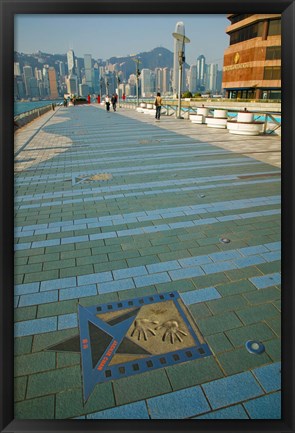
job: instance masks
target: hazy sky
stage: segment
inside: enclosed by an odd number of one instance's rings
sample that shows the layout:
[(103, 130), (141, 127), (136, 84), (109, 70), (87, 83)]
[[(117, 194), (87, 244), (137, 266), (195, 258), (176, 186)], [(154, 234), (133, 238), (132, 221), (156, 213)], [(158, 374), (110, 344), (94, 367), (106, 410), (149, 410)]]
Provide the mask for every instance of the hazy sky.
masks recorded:
[(31, 53), (39, 51), (58, 54), (65, 54), (71, 47), (74, 51), (76, 56), (81, 57), (87, 53), (92, 55), (94, 59), (100, 58), (105, 59), (115, 56), (125, 56), (129, 54), (136, 54), (143, 51), (150, 51), (154, 48), (161, 46), (173, 51), (173, 44), (174, 40), (172, 34), (175, 30), (175, 26), (178, 21), (183, 21), (185, 26), (185, 33), (191, 42), (186, 45), (186, 62), (194, 65), (198, 56), (202, 54), (206, 57), (206, 63), (217, 63), (222, 67), (224, 50), (229, 45), (229, 37), (225, 34), (226, 27), (230, 24), (225, 15), (173, 15), (96, 15), (16, 15), (15, 22), (15, 50), (24, 53)]

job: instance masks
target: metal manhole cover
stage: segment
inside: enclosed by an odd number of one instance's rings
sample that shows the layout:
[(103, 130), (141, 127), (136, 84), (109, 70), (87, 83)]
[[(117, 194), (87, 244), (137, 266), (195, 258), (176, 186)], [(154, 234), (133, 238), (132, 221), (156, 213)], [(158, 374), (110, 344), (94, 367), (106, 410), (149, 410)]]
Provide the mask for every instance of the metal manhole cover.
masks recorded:
[(46, 350), (81, 352), (82, 370), (84, 394), (84, 402), (88, 399), (96, 384), (125, 377), (208, 356), (212, 354), (177, 291), (150, 296), (86, 307), (78, 305), (78, 313), (80, 334), (51, 346)]

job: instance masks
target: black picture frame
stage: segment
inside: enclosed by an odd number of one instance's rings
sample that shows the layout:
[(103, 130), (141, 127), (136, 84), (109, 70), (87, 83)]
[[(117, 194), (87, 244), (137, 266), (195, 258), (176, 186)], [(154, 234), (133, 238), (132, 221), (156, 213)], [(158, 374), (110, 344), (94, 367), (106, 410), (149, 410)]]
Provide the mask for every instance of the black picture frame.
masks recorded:
[[(87, 0), (83, 2), (78, 0), (0, 0), (1, 56), (0, 90), (1, 104), (1, 143), (0, 164), (1, 185), (0, 224), (1, 229), (0, 276), (0, 317), (1, 321), (0, 370), (0, 432), (62, 432), (73, 431), (126, 432), (175, 431), (222, 432), (295, 432), (294, 405), (294, 317), (293, 313), (294, 303), (294, 222), (295, 218), (294, 211), (294, 140), (294, 103), (295, 99), (294, 84), (295, 69), (294, 40), (295, 9), (294, 0), (228, 0), (224, 1), (218, 0), (138, 0)], [(246, 13), (282, 13), (282, 180), (282, 197), (283, 201), (282, 224), (282, 267), (283, 311), (282, 332), (283, 336), (282, 357), (283, 375), (282, 420), (248, 420), (201, 421), (185, 420), (170, 421), (100, 420), (95, 421), (71, 420), (14, 420), (13, 411), (13, 252), (14, 225), (13, 212), (14, 185), (13, 180), (14, 165), (13, 158), (13, 90), (14, 14), (113, 14), (207, 14)]]

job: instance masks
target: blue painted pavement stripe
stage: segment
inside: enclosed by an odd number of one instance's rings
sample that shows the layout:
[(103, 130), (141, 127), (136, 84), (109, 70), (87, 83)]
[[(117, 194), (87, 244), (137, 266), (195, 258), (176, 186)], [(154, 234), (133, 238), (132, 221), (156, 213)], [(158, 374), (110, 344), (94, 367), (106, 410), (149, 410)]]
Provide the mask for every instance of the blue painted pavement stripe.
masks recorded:
[(205, 275), (205, 273), (203, 269), (199, 266), (193, 266), (195, 267), (182, 269), (171, 271), (168, 272), (168, 273), (172, 281), (182, 280), (182, 279), (198, 277), (198, 276)]
[(213, 409), (218, 409), (232, 404), (239, 403), (248, 399), (262, 395), (263, 391), (256, 381), (252, 374), (249, 372), (245, 372), (228, 377), (216, 380), (202, 385), (202, 387), (210, 404)]
[(77, 327), (78, 326), (78, 322), (77, 313), (72, 313), (70, 314), (66, 314), (58, 316), (58, 330), (68, 329)]
[(245, 410), (242, 405), (238, 405), (230, 406), (230, 407), (211, 412), (204, 415), (199, 416), (192, 418), (195, 419), (224, 419), (228, 420), (235, 419), (249, 419), (249, 418)]
[[(50, 223), (45, 228), (43, 224), (38, 225), (22, 226), (16, 227), (18, 236), (31, 236), (26, 232), (31, 230), (35, 234), (41, 225), (45, 235), (47, 229), (56, 228), (60, 228), (62, 232), (77, 230), (79, 226), (86, 226), (89, 228), (97, 228), (106, 226), (110, 226), (118, 224), (123, 224), (134, 220), (139, 222), (157, 219), (171, 218), (175, 217), (200, 214), (212, 211), (218, 206), (219, 210), (224, 210), (230, 208), (232, 210), (258, 206), (262, 203), (262, 205), (269, 205), (280, 204), (280, 196), (271, 196), (269, 197), (261, 197), (254, 199), (235, 200), (212, 203), (206, 203), (199, 205), (190, 205), (179, 207), (160, 209), (156, 209), (152, 211), (141, 212), (134, 212), (125, 214), (111, 215), (94, 218), (88, 218)], [(227, 219), (233, 218), (231, 219), (241, 218), (241, 215), (228, 215)], [(216, 218), (220, 221), (220, 216)]]
[(72, 288), (62, 289), (60, 290), (59, 299), (60, 301), (80, 298), (92, 296), (97, 295), (97, 290), (96, 285), (92, 284), (94, 285), (81, 286)]
[(34, 293), (39, 292), (40, 288), (40, 282), (34, 282), (36, 283), (31, 283), (19, 284), (14, 286), (14, 294), (17, 295), (21, 295)]
[[(109, 271), (82, 275), (77, 277), (70, 277), (44, 281), (40, 283), (34, 283), (20, 284), (15, 286), (15, 295), (21, 295), (38, 293), (40, 285), (40, 292), (60, 290), (61, 294), (70, 296), (74, 295), (77, 288), (86, 286), (91, 288), (89, 296), (93, 294), (94, 288), (97, 287), (100, 293), (107, 293), (119, 290), (126, 290), (135, 287), (131, 277), (137, 278), (135, 281), (138, 287), (170, 281), (170, 277), (179, 280), (193, 277), (199, 275), (203, 275), (205, 271), (212, 273), (217, 273), (224, 270), (224, 266), (228, 269), (236, 269), (236, 264), (242, 259), (234, 259), (234, 261), (221, 261), (222, 258), (234, 257), (238, 250), (228, 250), (217, 255), (211, 254), (211, 259), (207, 255), (184, 258), (177, 260), (151, 264), (144, 266), (139, 266), (114, 270), (113, 272)], [(278, 284), (280, 280), (280, 273), (260, 277), (250, 278), (251, 283), (266, 286)], [(260, 256), (245, 257), (244, 268), (249, 265), (249, 258), (253, 260)], [(262, 245), (266, 248), (274, 248), (274, 243), (269, 243)], [(211, 265), (211, 269), (206, 268), (209, 262)], [(77, 292), (77, 298), (78, 296), (80, 292)], [(281, 244), (277, 243), (278, 247)], [(215, 257), (215, 262), (212, 261)], [(145, 274), (148, 270), (148, 275)]]
[(272, 273), (274, 274), (263, 275), (265, 276), (254, 277), (249, 279), (257, 288), (258, 289), (262, 289), (276, 285), (281, 284), (281, 277), (280, 273)]
[(281, 362), (277, 362), (277, 363), (267, 365), (260, 367), (257, 368), (253, 370), (253, 373), (265, 391), (265, 392), (269, 392), (276, 391), (281, 389)]
[[(185, 171), (197, 169), (199, 170), (204, 169), (219, 167), (221, 162), (216, 161), (213, 165), (201, 166), (195, 163), (191, 163), (195, 165), (190, 165), (190, 163), (179, 164), (166, 164), (155, 166), (150, 166), (151, 168), (147, 170), (143, 170), (142, 167), (127, 167), (124, 169), (109, 169), (108, 172), (115, 173), (128, 173), (128, 176), (136, 175), (140, 174), (157, 173), (161, 170), (161, 173), (168, 172)], [(15, 176), (15, 180), (16, 186), (20, 186), (28, 184), (32, 185), (37, 184), (44, 184), (56, 183), (59, 178), (62, 183), (63, 179), (67, 179), (72, 176), (77, 176), (81, 175), (81, 172), (74, 173), (63, 173), (62, 175), (58, 175), (58, 179), (53, 179), (54, 175), (39, 176), (39, 180), (36, 176), (21, 178)], [(222, 163), (223, 167), (232, 167), (255, 165), (262, 165), (263, 163), (259, 161), (249, 160), (251, 159), (238, 159), (246, 162), (238, 162), (231, 159), (227, 161), (223, 160)], [(93, 175), (93, 170), (91, 171), (83, 171), (83, 174), (87, 175)]]
[(21, 294), (18, 306), (19, 307), (23, 307), (37, 305), (54, 302), (58, 302), (58, 290), (54, 290), (56, 291), (51, 291), (47, 292), (37, 293), (22, 295)]
[(179, 419), (191, 417), (195, 415), (209, 411), (210, 407), (204, 395), (200, 386), (194, 387), (151, 398), (147, 400), (150, 415), (152, 419)]
[(55, 331), (57, 330), (57, 317), (51, 317), (47, 318), (37, 319), (32, 320), (19, 322), (15, 323), (14, 328), (14, 337), (20, 337), (30, 335), (42, 334), (43, 333)]
[[(141, 160), (144, 158), (145, 161), (150, 160), (154, 160), (156, 156), (157, 160), (163, 159), (167, 160), (175, 158), (181, 159), (191, 156), (198, 156), (221, 155), (227, 154), (229, 153), (221, 149), (219, 150), (209, 150), (201, 151), (197, 150), (193, 151), (188, 151), (184, 152), (183, 150), (179, 152), (158, 153), (152, 156), (135, 155), (134, 153), (132, 156), (132, 161)], [(70, 167), (75, 167), (81, 164), (80, 158), (75, 161), (71, 160), (67, 162), (63, 161), (52, 164), (53, 163), (42, 163), (38, 165), (38, 169), (47, 169), (60, 168), (67, 169)], [(131, 157), (128, 154), (127, 156), (115, 157), (106, 157), (104, 158), (100, 156), (99, 160), (101, 164), (105, 166), (105, 165), (114, 163), (129, 162)], [(83, 159), (83, 164), (86, 165), (92, 163), (94, 159)], [(32, 171), (35, 169), (29, 169), (27, 171)]]
[(193, 290), (188, 292), (180, 293), (180, 295), (182, 299), (186, 305), (189, 305), (197, 303), (204, 302), (212, 300), (221, 298), (221, 294), (217, 291), (215, 287), (208, 287), (208, 288)]
[(281, 392), (275, 392), (277, 393), (270, 394), (244, 403), (244, 406), (248, 413), (251, 419), (269, 419), (267, 420), (276, 419), (281, 419), (282, 414), (281, 411), (281, 401), (282, 399)]
[(258, 180), (245, 182), (241, 182), (221, 183), (213, 185), (207, 185), (188, 187), (177, 188), (161, 189), (155, 189), (147, 191), (140, 192), (124, 193), (100, 196), (96, 195), (93, 198), (93, 193), (89, 193), (90, 197), (86, 197), (78, 199), (70, 199), (34, 204), (15, 206), (15, 209), (20, 209), (18, 210), (26, 209), (42, 207), (71, 204), (76, 203), (91, 202), (107, 200), (117, 198), (144, 196), (148, 195), (169, 194), (173, 192), (179, 193), (189, 191), (197, 191), (204, 192), (207, 190), (219, 188), (241, 186), (248, 186), (258, 184), (263, 184), (277, 182), (281, 180), (268, 180)]
[(135, 284), (131, 278), (126, 278), (128, 279), (114, 281), (106, 283), (102, 283), (98, 285), (98, 292), (99, 294), (110, 293), (120, 291), (127, 290), (135, 288)]
[[(173, 230), (175, 229), (193, 227), (203, 225), (210, 225), (220, 222), (215, 218), (205, 218), (203, 219), (195, 220), (188, 222), (187, 221), (178, 223), (164, 224), (156, 226), (148, 226), (139, 228), (114, 231), (100, 233), (80, 236), (72, 236), (68, 238), (61, 238), (35, 242), (29, 243), (21, 243), (15, 244), (15, 250), (55, 246), (74, 243), (78, 243), (91, 241), (95, 240), (129, 236), (142, 235), (147, 233), (151, 233), (167, 231)], [(275, 210), (271, 212), (274, 215), (280, 214), (280, 210)], [(258, 213), (257, 217), (263, 217), (264, 215), (263, 211)], [(27, 247), (20, 248), (23, 244)], [(253, 216), (251, 214), (251, 219)]]
[[(42, 193), (26, 195), (20, 195), (16, 197), (15, 202), (19, 202), (26, 201), (47, 199), (51, 198), (68, 197), (98, 193), (108, 192), (125, 191), (139, 189), (144, 189), (157, 187), (182, 185), (194, 183), (200, 184), (209, 182), (212, 183), (224, 180), (230, 181), (239, 179), (239, 177), (246, 174), (244, 173), (233, 175), (228, 175), (207, 177), (197, 178), (175, 179), (158, 182), (158, 181), (143, 183), (126, 184), (109, 186), (104, 187), (86, 188), (82, 190), (74, 191), (73, 190), (67, 191), (58, 191), (50, 193)], [(280, 172), (262, 172), (254, 172), (253, 175), (268, 174), (276, 173), (280, 175)], [(48, 225), (45, 223), (43, 229)]]
[(40, 287), (40, 291), (47, 291), (72, 287), (76, 285), (77, 281), (76, 277), (65, 277), (67, 278), (63, 278), (52, 280), (48, 280), (42, 281)]
[(150, 419), (148, 412), (146, 404), (144, 401), (139, 401), (134, 403), (133, 403), (97, 412), (89, 414), (85, 417), (88, 419), (146, 419)]

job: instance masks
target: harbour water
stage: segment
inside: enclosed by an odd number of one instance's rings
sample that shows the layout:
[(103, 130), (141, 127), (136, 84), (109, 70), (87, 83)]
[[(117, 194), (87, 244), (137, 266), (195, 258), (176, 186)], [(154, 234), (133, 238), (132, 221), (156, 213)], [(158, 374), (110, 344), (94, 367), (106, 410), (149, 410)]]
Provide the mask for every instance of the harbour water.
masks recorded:
[(41, 101), (33, 101), (19, 102), (15, 102), (14, 105), (14, 115), (17, 115), (34, 109), (37, 108), (52, 104), (53, 103), (60, 103), (63, 101), (59, 100), (45, 100)]

